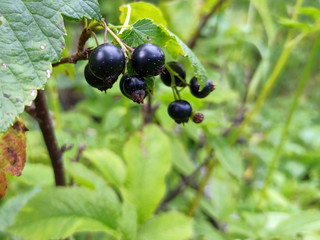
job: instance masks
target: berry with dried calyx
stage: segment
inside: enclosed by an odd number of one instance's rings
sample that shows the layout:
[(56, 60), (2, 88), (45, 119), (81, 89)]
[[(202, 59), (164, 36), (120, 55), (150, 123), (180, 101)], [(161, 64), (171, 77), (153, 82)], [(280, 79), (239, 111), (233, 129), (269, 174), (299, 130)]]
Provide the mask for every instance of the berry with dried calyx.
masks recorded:
[(200, 91), (199, 92), (200, 86), (198, 82), (196, 77), (193, 77), (190, 81), (190, 91), (192, 94), (194, 96), (198, 98), (204, 98), (210, 94), (214, 89), (215, 91), (215, 86), (212, 81), (211, 79), (208, 79), (204, 88)]
[(147, 85), (143, 78), (139, 76), (135, 75), (136, 76), (128, 76), (128, 74), (124, 74), (120, 81), (120, 89), (123, 95), (127, 97), (133, 101), (137, 103), (143, 103), (143, 101), (147, 94)]

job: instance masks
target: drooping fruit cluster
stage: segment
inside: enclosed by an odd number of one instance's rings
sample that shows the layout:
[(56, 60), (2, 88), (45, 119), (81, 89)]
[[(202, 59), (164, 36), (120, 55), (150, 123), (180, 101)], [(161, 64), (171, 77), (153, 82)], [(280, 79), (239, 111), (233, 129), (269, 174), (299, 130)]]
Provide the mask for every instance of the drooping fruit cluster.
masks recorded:
[(111, 88), (116, 81), (118, 77), (123, 71), (125, 67), (125, 57), (123, 53), (120, 48), (113, 44), (109, 43), (105, 43), (100, 45), (94, 49), (91, 53), (89, 57), (89, 61), (84, 71), (85, 78), (89, 85), (93, 87), (97, 88), (102, 91), (106, 91), (107, 89)]
[[(207, 96), (215, 89), (212, 80), (208, 80), (204, 88), (200, 90), (200, 86), (196, 77), (193, 77), (189, 83), (186, 80), (186, 72), (182, 64), (175, 62), (169, 62), (165, 63), (165, 55), (160, 47), (151, 43), (146, 43), (139, 45), (135, 50), (126, 45), (105, 26), (105, 43), (98, 46), (92, 50), (89, 56), (89, 60), (84, 70), (84, 76), (89, 85), (102, 91), (112, 88), (121, 73), (124, 73), (119, 84), (121, 92), (124, 96), (139, 104), (143, 103), (146, 96), (151, 93), (150, 81), (154, 81), (154, 77), (160, 74), (160, 78), (165, 85), (172, 88), (175, 100), (168, 105), (168, 115), (175, 120), (178, 124), (187, 122), (191, 118), (194, 123), (201, 123), (204, 118), (202, 113), (193, 112), (192, 107), (188, 101), (181, 99), (180, 94), (181, 90), (188, 86), (193, 96), (199, 98), (203, 98)], [(122, 49), (111, 43), (106, 43), (106, 34), (108, 30), (118, 43)], [(127, 63), (127, 71), (125, 74), (126, 61)], [(181, 89), (177, 89), (179, 86)]]
[(161, 80), (165, 85), (173, 88), (174, 96), (176, 100), (171, 103), (168, 107), (168, 112), (169, 116), (175, 120), (178, 124), (187, 122), (191, 116), (193, 122), (197, 123), (201, 123), (203, 121), (204, 117), (202, 113), (193, 113), (192, 108), (189, 102), (185, 100), (180, 99), (180, 94), (179, 94), (182, 89), (178, 91), (177, 87), (183, 87), (189, 86), (190, 91), (192, 95), (198, 98), (204, 98), (210, 94), (215, 88), (215, 86), (212, 81), (213, 80), (208, 79), (206, 84), (204, 88), (200, 90), (200, 86), (196, 77), (191, 78), (189, 85), (186, 81), (186, 73), (184, 67), (180, 63), (176, 62), (168, 62), (164, 71), (160, 76)]
[[(165, 56), (160, 47), (150, 43), (146, 43), (138, 46), (132, 53), (129, 63), (132, 68), (131, 69), (130, 74), (126, 73), (123, 75), (120, 81), (120, 89), (123, 95), (137, 103), (143, 103), (144, 98), (148, 95), (147, 84), (144, 78), (147, 77), (152, 77), (158, 75), (164, 71), (165, 65)], [(85, 78), (89, 85), (105, 92), (107, 89), (111, 88), (118, 78), (119, 75), (124, 72), (126, 60), (124, 55), (120, 48), (110, 43), (107, 43), (100, 45), (92, 51), (89, 57), (89, 62), (85, 68), (84, 72)]]

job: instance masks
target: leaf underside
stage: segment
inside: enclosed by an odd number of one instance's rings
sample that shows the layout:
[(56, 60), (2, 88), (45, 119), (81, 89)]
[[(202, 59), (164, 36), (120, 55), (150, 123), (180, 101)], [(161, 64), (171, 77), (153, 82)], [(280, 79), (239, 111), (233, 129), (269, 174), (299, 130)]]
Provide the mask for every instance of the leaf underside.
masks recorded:
[(100, 14), (98, 2), (94, 0), (1, 0), (0, 9), (0, 47), (1, 51), (0, 60), (0, 132), (5, 132), (18, 115), (23, 112), (25, 105), (30, 105), (36, 96), (36, 89), (43, 88), (45, 83), (50, 76), (52, 68), (51, 63), (59, 60), (65, 43), (63, 37), (66, 33), (62, 14), (69, 19), (75, 20), (79, 20), (85, 17), (100, 20)]

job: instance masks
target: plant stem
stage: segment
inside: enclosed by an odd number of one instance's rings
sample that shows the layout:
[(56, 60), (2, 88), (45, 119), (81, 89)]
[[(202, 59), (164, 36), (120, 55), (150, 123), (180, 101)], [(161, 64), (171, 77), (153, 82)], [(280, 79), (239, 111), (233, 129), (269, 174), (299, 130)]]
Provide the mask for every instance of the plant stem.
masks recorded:
[(129, 3), (127, 6), (126, 4), (127, 9), (127, 13), (125, 21), (122, 28), (121, 29), (119, 33), (120, 34), (122, 34), (125, 29), (124, 25), (125, 26), (128, 26), (129, 24), (130, 19), (131, 15), (131, 7)]
[(167, 194), (165, 198), (160, 205), (157, 210), (157, 212), (158, 212), (166, 208), (167, 205), (184, 191), (187, 186), (193, 181), (203, 167), (209, 163), (209, 162), (212, 158), (213, 150), (211, 150), (209, 154), (201, 164), (188, 176), (183, 177), (176, 187)]
[(200, 37), (203, 29), (213, 14), (217, 12), (217, 11), (221, 6), (221, 5), (227, 1), (228, 0), (218, 0), (213, 6), (208, 14), (203, 17), (201, 23), (197, 29), (191, 40), (189, 41), (188, 45), (190, 49), (194, 48), (195, 44), (196, 46), (197, 41)]
[(36, 114), (35, 118), (38, 122), (40, 128), (47, 148), (51, 161), (54, 173), (56, 186), (66, 186), (65, 179), (65, 175), (63, 165), (63, 161), (61, 149), (59, 147), (56, 138), (52, 121), (47, 105), (44, 92), (43, 90), (38, 90), (38, 94), (35, 100), (35, 114)]
[[(235, 143), (238, 138), (240, 134), (247, 125), (251, 120), (252, 118), (260, 109), (265, 100), (273, 88), (288, 59), (292, 51), (296, 45), (292, 44), (287, 44), (290, 43), (293, 37), (294, 31), (294, 29), (290, 29), (285, 43), (284, 48), (270, 76), (267, 81), (254, 106), (248, 114), (237, 130), (232, 134), (229, 140), (229, 142), (231, 145)], [(301, 5), (303, 0), (298, 0), (295, 6), (295, 7), (294, 13), (292, 18), (294, 21), (297, 17), (298, 9), (299, 9)]]
[(296, 92), (285, 123), (284, 127), (282, 131), (280, 142), (274, 152), (272, 160), (269, 167), (267, 177), (261, 192), (260, 197), (258, 203), (258, 207), (260, 208), (263, 200), (266, 195), (267, 190), (272, 180), (275, 169), (277, 168), (282, 149), (288, 134), (293, 115), (298, 105), (298, 101), (309, 78), (310, 74), (315, 62), (320, 45), (320, 35), (318, 35), (317, 39), (314, 44), (313, 48), (306, 66), (305, 67), (301, 78)]
[[(199, 204), (205, 188), (207, 184), (210, 179), (212, 172), (216, 163), (216, 161), (212, 160), (214, 161), (208, 161), (206, 172), (206, 173), (201, 182), (200, 183), (198, 191), (197, 190), (196, 195), (190, 205), (187, 215), (189, 216), (193, 216), (196, 209)], [(213, 150), (211, 150), (211, 154), (210, 158), (214, 157), (213, 156)]]

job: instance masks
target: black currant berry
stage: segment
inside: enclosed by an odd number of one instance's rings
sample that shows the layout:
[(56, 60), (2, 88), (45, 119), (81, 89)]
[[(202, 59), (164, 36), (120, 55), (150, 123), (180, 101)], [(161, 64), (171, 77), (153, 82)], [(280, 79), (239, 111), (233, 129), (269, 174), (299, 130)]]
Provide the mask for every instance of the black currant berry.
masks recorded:
[(190, 104), (187, 101), (183, 100), (177, 100), (173, 102), (168, 106), (168, 113), (170, 116), (170, 117), (174, 119), (178, 124), (188, 122), (190, 115), (191, 117), (192, 112), (192, 108)]
[(120, 81), (120, 89), (123, 95), (127, 97), (133, 101), (137, 103), (143, 103), (144, 98), (146, 97), (147, 93), (146, 88), (147, 90), (147, 85), (143, 78), (139, 76), (128, 76), (128, 74), (124, 74)]
[(134, 70), (135, 70), (137, 74), (143, 77), (149, 77), (158, 75), (164, 70), (165, 66), (165, 57), (163, 52), (160, 47), (150, 43), (144, 43), (146, 44), (139, 45), (134, 51), (132, 55), (132, 66)]
[[(180, 79), (181, 77), (184, 81), (185, 80), (186, 74), (184, 67), (179, 63), (177, 62), (168, 62), (167, 65), (176, 73), (180, 76), (180, 78), (177, 76), (174, 77), (176, 86), (184, 86), (187, 84)], [(163, 73), (161, 73), (160, 77), (163, 83), (168, 86), (171, 86), (171, 82), (172, 82), (171, 76), (166, 67)]]
[(123, 53), (120, 48), (119, 48), (113, 44), (109, 43), (104, 44), (100, 45), (94, 49), (91, 53), (89, 57), (89, 66), (93, 74), (97, 77), (104, 80), (104, 82), (112, 86), (124, 69), (125, 67), (125, 57)]
[(198, 98), (204, 98), (210, 94), (215, 88), (215, 86), (212, 81), (211, 79), (208, 79), (206, 84), (204, 88), (200, 91), (199, 92), (200, 86), (198, 82), (196, 77), (193, 77), (190, 82), (190, 90), (192, 94), (193, 95)]
[(84, 75), (86, 80), (89, 85), (102, 91), (104, 91), (108, 89), (108, 86), (104, 83), (102, 79), (100, 79), (93, 75), (88, 64), (87, 64), (84, 70)]

